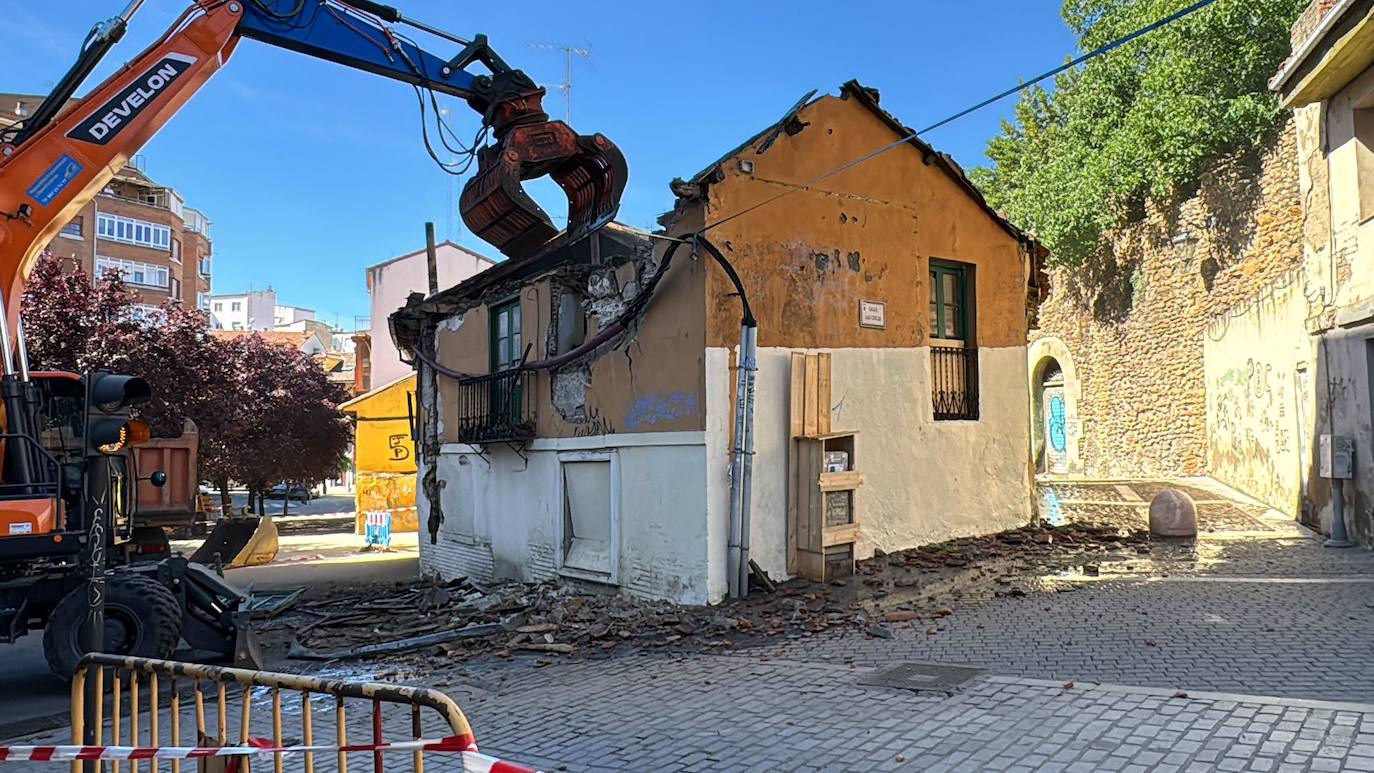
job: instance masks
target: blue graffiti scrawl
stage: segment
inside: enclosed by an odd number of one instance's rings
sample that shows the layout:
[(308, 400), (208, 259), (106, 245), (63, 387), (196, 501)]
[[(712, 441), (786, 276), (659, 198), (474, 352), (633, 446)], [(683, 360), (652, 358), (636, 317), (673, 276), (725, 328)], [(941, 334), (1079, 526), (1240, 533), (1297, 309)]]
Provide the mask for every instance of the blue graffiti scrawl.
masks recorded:
[(1040, 512), (1041, 519), (1045, 522), (1055, 526), (1062, 525), (1066, 519), (1057, 495), (1053, 490), (1046, 488), (1042, 494)]
[(668, 394), (656, 394), (640, 397), (631, 402), (627, 408), (626, 427), (631, 430), (647, 425), (654, 425), (661, 422), (667, 423), (680, 419), (699, 415), (697, 393), (687, 393), (675, 392)]
[(1056, 394), (1051, 397), (1049, 408), (1050, 412), (1049, 423), (1049, 441), (1054, 451), (1063, 452), (1066, 448), (1065, 404), (1062, 395)]

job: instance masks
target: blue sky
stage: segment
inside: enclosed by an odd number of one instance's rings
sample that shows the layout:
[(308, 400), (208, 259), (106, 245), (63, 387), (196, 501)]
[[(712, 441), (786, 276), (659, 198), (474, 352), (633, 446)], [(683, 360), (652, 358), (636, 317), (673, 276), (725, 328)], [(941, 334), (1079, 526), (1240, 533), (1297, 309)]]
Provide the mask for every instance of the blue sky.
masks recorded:
[[(812, 87), (833, 93), (850, 77), (881, 90), (883, 105), (909, 125), (924, 125), (1059, 63), (1074, 47), (1055, 0), (872, 1), (750, 0), (743, 2), (648, 3), (619, 0), (596, 2), (457, 3), (450, 0), (394, 0), (406, 15), (464, 36), (483, 31), (503, 58), (547, 85), (563, 80), (563, 56), (531, 44), (577, 45), (592, 49), (591, 62), (578, 61), (574, 78), (573, 128), (609, 135), (624, 151), (631, 172), (619, 219), (646, 228), (673, 203), (667, 181), (694, 172), (775, 119)], [(495, 258), (496, 251), (463, 232), (456, 212), (447, 231), (450, 179), (455, 198), (463, 183), (434, 166), (422, 146), (417, 103), (411, 87), (245, 40), (229, 63), (143, 151), (149, 175), (174, 187), (215, 221), (215, 292), (274, 286), (280, 302), (315, 308), (322, 319), (348, 327), (368, 310), (363, 267), (423, 246), (423, 222), (433, 220), (439, 233)], [(0, 23), (0, 91), (44, 93), (63, 74), (91, 23), (122, 10), (126, 0), (6, 0)], [(969, 167), (984, 163), (983, 149), (1013, 105), (1009, 100), (929, 134), (925, 138)], [(161, 33), (190, 0), (149, 0), (97, 78), (103, 77)], [(477, 117), (462, 102), (444, 99), (464, 137), (477, 127)], [(454, 51), (444, 42), (417, 35), (416, 40), (441, 56)], [(552, 90), (545, 107), (561, 118), (563, 99)]]

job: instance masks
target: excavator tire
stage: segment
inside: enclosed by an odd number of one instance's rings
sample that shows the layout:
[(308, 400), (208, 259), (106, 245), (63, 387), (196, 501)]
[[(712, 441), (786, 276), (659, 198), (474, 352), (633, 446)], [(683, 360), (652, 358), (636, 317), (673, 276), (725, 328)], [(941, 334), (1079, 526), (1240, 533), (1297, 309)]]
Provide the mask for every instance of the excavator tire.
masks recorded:
[[(117, 572), (107, 577), (105, 611), (105, 651), (112, 654), (165, 659), (172, 655), (181, 639), (183, 615), (179, 602), (171, 590), (154, 579), (145, 575)], [(51, 671), (59, 677), (70, 680), (84, 651), (80, 642), (81, 630), (88, 609), (86, 588), (81, 586), (71, 592), (58, 603), (49, 618), (43, 638), (44, 654)]]

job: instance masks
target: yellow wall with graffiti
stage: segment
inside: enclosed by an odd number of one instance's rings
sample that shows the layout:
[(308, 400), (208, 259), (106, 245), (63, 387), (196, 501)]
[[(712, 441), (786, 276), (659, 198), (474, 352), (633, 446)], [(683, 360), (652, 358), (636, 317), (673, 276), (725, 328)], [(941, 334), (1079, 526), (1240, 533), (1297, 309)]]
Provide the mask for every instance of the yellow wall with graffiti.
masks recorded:
[(1311, 377), (1309, 371), (1311, 341), (1305, 330), (1306, 304), (1299, 281), (1281, 282), (1253, 302), (1213, 321), (1206, 330), (1204, 344), (1209, 468), (1214, 477), (1284, 512), (1296, 512), (1307, 472), (1303, 465), (1311, 456), (1306, 440), (1312, 433)]
[(356, 512), (361, 533), (367, 512), (385, 511), (392, 512), (392, 532), (416, 531), (418, 527), (415, 506), (415, 451), (410, 432), (410, 412), (417, 378), (412, 374), (360, 396), (342, 405), (341, 410), (355, 418)]

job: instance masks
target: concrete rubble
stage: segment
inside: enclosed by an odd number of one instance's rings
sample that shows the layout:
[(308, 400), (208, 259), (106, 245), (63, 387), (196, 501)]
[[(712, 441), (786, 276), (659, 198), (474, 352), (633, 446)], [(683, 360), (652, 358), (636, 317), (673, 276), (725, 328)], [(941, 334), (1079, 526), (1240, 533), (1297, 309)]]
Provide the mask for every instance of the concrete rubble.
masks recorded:
[(1142, 522), (1139, 528), (1078, 523), (1059, 526), (1035, 525), (985, 537), (967, 538), (874, 557), (859, 563), (855, 576), (821, 584), (798, 579), (779, 584), (772, 594), (757, 589), (747, 600), (711, 607), (678, 605), (629, 597), (597, 586), (567, 581), (482, 583), (467, 578), (440, 585), (426, 580), (395, 585), (342, 587), (323, 591), (272, 622), (263, 633), (270, 647), (292, 659), (335, 660), (359, 658), (510, 657), (520, 653), (566, 656), (661, 648), (709, 649), (741, 647), (778, 637), (803, 638), (828, 629), (849, 629), (886, 639), (891, 625), (925, 626), (930, 636), (940, 633), (940, 620), (954, 613), (958, 605), (983, 597), (1027, 594), (1043, 577), (1071, 567), (1083, 575), (1096, 575), (1098, 563), (1137, 557), (1151, 550), (1150, 537)]

